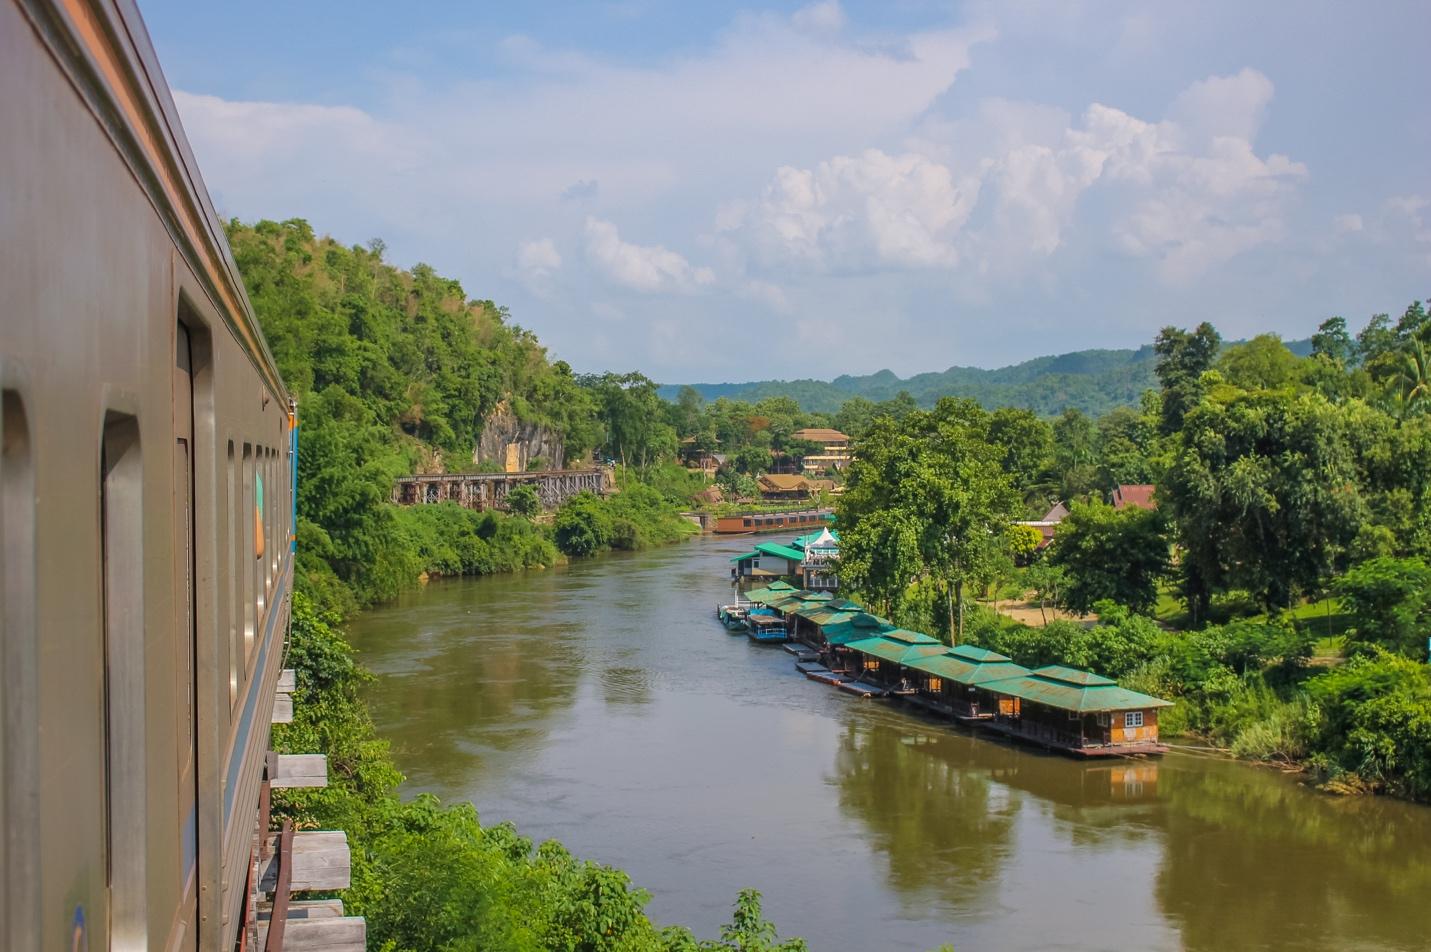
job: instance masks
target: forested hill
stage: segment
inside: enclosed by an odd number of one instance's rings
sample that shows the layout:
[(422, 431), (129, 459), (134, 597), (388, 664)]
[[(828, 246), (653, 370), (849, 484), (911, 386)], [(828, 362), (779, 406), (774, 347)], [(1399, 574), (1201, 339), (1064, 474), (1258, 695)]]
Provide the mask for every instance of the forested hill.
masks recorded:
[[(877, 402), (887, 401), (906, 391), (921, 406), (932, 406), (942, 396), (970, 397), (987, 408), (1016, 407), (1029, 409), (1042, 416), (1052, 416), (1074, 408), (1098, 417), (1119, 406), (1136, 406), (1146, 390), (1157, 389), (1156, 356), (1150, 344), (1137, 349), (1097, 349), (1040, 357), (998, 369), (958, 367), (901, 378), (888, 369), (861, 376), (842, 375), (831, 381), (804, 379), (691, 385), (706, 401), (723, 397), (754, 402), (773, 397), (792, 396), (806, 412), (835, 413), (848, 398), (859, 396)], [(1286, 342), (1290, 351), (1302, 357), (1312, 352), (1310, 340)], [(661, 396), (675, 400), (682, 385), (663, 385)]]

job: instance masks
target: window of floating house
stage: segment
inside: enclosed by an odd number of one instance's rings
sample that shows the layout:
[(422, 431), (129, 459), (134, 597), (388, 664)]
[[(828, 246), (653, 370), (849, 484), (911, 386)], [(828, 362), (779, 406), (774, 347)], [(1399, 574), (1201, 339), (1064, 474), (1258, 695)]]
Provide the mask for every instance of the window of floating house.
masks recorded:
[(1130, 711), (1124, 713), (1124, 728), (1139, 728), (1144, 726), (1144, 712), (1140, 711)]
[(938, 693), (942, 691), (943, 685), (942, 677), (931, 676), (927, 678), (926, 686), (927, 690), (933, 693)]
[(878, 658), (867, 656), (865, 656), (863, 660), (863, 669), (866, 671), (877, 671), (880, 666), (880, 662)]

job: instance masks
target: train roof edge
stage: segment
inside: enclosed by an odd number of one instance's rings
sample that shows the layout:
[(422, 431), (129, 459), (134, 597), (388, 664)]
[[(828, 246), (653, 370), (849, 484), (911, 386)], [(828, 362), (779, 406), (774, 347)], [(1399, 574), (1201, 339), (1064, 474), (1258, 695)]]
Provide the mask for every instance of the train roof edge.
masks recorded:
[(175, 244), (261, 374), (281, 399), (290, 397), (255, 316), (219, 219), (194, 157), (144, 21), (134, 0), (15, 0), (87, 104), (153, 204)]

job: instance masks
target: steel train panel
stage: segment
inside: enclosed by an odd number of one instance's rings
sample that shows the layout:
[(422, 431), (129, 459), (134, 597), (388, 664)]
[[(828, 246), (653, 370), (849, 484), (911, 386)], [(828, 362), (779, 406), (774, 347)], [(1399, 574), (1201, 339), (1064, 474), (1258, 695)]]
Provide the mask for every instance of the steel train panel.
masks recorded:
[[(90, 946), (231, 948), (242, 903), (261, 765), (284, 647), (290, 568), (291, 504), (288, 399), (252, 318), (139, 20), (131, 7), (71, 2), (58, 5), (0, 1), (0, 164), (0, 387), (4, 392), (5, 455), (0, 458), (0, 568), (5, 576), (0, 686), (4, 707), (2, 810), (6, 836), (0, 898), (6, 948), (69, 949), (78, 931)], [(191, 342), (186, 387), (174, 374), (181, 321)], [(191, 803), (180, 787), (186, 748), (192, 750), (196, 792)], [(191, 855), (195, 862), (196, 911), (184, 912)], [(183, 466), (176, 464), (176, 432), (188, 423)], [(254, 549), (259, 533), (271, 541), (261, 558)], [(268, 499), (255, 498), (262, 477)]]

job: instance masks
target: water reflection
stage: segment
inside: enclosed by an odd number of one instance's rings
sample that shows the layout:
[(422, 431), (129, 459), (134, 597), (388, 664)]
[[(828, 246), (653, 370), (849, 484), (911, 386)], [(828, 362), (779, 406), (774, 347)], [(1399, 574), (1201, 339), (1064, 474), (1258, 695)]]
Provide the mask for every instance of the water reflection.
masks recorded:
[(952, 748), (965, 745), (967, 738), (910, 731), (906, 725), (850, 722), (840, 738), (835, 764), (840, 804), (846, 814), (858, 819), (880, 852), (888, 856), (890, 884), (908, 899), (945, 899), (951, 887), (967, 898), (969, 891), (987, 890), (997, 882), (997, 871), (1006, 858), (1018, 803), (1005, 796), (995, 796), (987, 772), (968, 769), (962, 757), (952, 755)]
[(1179, 924), (1187, 949), (1266, 948), (1426, 948), (1431, 934), (1431, 832), (1426, 809), (1377, 798), (1338, 798), (1313, 794), (1277, 775), (1235, 764), (1181, 761), (1164, 772), (1164, 854), (1156, 888), (1159, 904)]
[(759, 887), (783, 932), (807, 936), (815, 949), (931, 948), (950, 940), (960, 949), (1423, 949), (1431, 928), (1431, 809), (1393, 801), (1325, 797), (1271, 771), (1180, 755), (1157, 761), (1080, 762), (986, 739), (883, 702), (858, 700), (795, 676), (788, 654), (725, 634), (710, 610), (727, 593), (726, 559), (747, 547), (748, 539), (710, 542), (513, 577), (436, 584), (358, 622), (354, 637), (379, 678), (370, 691), (375, 719), (411, 780), (405, 789), (473, 800), (486, 818), (517, 820), (528, 835), (559, 837), (579, 854), (623, 867), (654, 893), (653, 914), (714, 935), (739, 887)]

